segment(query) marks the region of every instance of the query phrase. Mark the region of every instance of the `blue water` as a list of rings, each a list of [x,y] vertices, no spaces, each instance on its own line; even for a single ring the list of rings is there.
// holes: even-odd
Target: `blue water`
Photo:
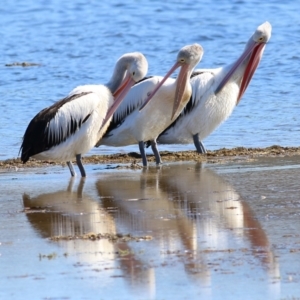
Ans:
[[[106,1],[54,1],[22,1],[2,0],[0,10],[0,159],[17,157],[23,134],[29,122],[35,114],[67,94],[78,85],[93,83],[106,83],[109,79],[116,61],[124,52],[142,51],[149,61],[149,74],[163,75],[173,63],[179,49],[184,45],[196,42],[204,47],[205,53],[202,61],[198,67],[213,68],[231,63],[241,54],[247,41],[258,25],[267,20],[271,23],[273,28],[271,40],[267,46],[261,63],[245,95],[229,120],[203,142],[208,149],[231,148],[236,146],[261,147],[277,144],[284,146],[299,146],[300,82],[299,70],[300,62],[299,46],[300,42],[300,28],[299,7],[297,1],[209,1]],[[137,150],[136,146],[118,148],[110,148],[104,147],[92,150],[89,154]],[[24,61],[40,64],[40,66],[24,67],[8,67],[4,64]],[[160,147],[160,149],[193,149],[193,145]]]

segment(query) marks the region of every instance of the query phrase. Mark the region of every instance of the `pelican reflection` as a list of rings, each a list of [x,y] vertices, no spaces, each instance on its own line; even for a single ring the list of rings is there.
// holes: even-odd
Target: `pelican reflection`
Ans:
[[[109,208],[105,209],[101,206],[101,202],[96,198],[91,197],[89,193],[84,193],[85,178],[82,178],[76,188],[74,188],[74,178],[71,178],[69,183],[65,190],[59,190],[54,192],[41,194],[35,197],[31,197],[27,194],[23,194],[23,203],[27,217],[31,225],[43,238],[58,237],[71,237],[81,236],[87,233],[94,233],[109,234],[113,236],[117,235],[115,220]],[[142,289],[150,289],[148,294],[150,295],[152,286],[151,281],[153,270],[145,267],[139,259],[139,257],[135,257],[128,242],[120,241],[113,241],[109,239],[102,239],[94,241],[75,238],[73,239],[59,239],[55,243],[62,247],[69,257],[73,257],[88,266],[101,277],[102,274],[98,274],[98,270],[105,270],[105,275],[114,283],[113,278],[115,270],[121,267],[121,271],[125,274],[128,284],[135,283],[137,275],[140,278],[139,285]]]
[[[235,188],[209,167],[202,168],[200,164],[192,163],[175,163],[158,169],[154,168],[139,170],[126,170],[108,171],[101,175],[101,179],[91,182],[89,188],[83,187],[86,183],[83,178],[76,187],[72,179],[65,189],[32,197],[28,195],[23,196],[24,207],[29,208],[26,215],[33,228],[44,238],[60,235],[73,235],[91,232],[116,234],[121,233],[136,236],[153,236],[152,240],[147,242],[102,240],[96,241],[76,240],[55,242],[65,251],[89,265],[91,270],[105,268],[106,272],[96,273],[102,283],[103,277],[112,279],[118,270],[126,284],[130,286],[132,293],[152,299],[157,299],[164,271],[169,273],[175,270],[181,283],[188,284],[204,293],[206,299],[211,298],[217,280],[225,280],[220,271],[226,267],[226,272],[261,272],[268,279],[264,282],[274,291],[277,287],[269,278],[280,277],[278,264],[275,258],[267,235],[249,204],[243,199]],[[108,284],[114,284],[113,278]]]
[[[159,169],[155,168],[139,171],[113,173],[107,174],[106,179],[97,181],[96,186],[104,208],[115,218],[117,231],[149,234],[153,236],[151,252],[151,258],[155,261],[163,261],[172,255],[178,253],[177,257],[183,264],[186,272],[193,280],[198,280],[205,285],[210,285],[214,271],[209,261],[221,253],[225,257],[227,253],[234,252],[237,258],[233,265],[238,265],[240,259],[247,253],[247,257],[256,260],[270,277],[279,277],[279,268],[266,233],[248,204],[233,187],[214,171],[208,168],[202,168],[201,164],[189,163],[176,163]],[[140,259],[145,263],[150,262],[146,256]]]
[[[59,190],[54,192],[41,194],[35,197],[31,197],[27,194],[23,194],[23,204],[25,208],[27,218],[37,232],[44,238],[57,237],[73,237],[82,235],[88,233],[108,233],[115,234],[115,224],[113,218],[103,209],[98,201],[83,191],[85,182],[85,178],[81,179],[77,187],[74,190],[74,183],[75,179],[71,178],[66,190]],[[57,243],[62,246],[68,255],[76,255],[80,252],[83,260],[93,262],[87,250],[92,253],[102,253],[108,259],[114,259],[114,246],[106,239],[101,240],[97,243],[86,241],[79,239],[73,239],[69,241],[59,240]]]

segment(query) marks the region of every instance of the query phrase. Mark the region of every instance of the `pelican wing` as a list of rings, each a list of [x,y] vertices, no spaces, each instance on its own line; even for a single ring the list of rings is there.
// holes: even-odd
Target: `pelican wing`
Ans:
[[[73,93],[39,112],[30,122],[25,132],[20,150],[21,154],[21,160],[25,163],[32,156],[47,150],[54,146],[55,146],[66,140],[69,136],[75,133],[88,119],[92,111],[92,104],[90,100],[93,93],[86,91],[87,92]]]
[[[165,129],[160,135],[162,135],[172,128],[173,128],[179,123],[186,118],[188,118],[190,113],[197,107],[203,103],[206,98],[207,94],[211,92],[211,89],[214,84],[215,80],[215,73],[210,69],[198,69],[193,72],[190,80],[192,87],[192,95],[189,101],[181,113],[176,120]]]
[[[122,102],[119,107],[114,114],[111,122],[104,136],[105,137],[110,136],[110,132],[119,127],[132,112],[139,109],[145,101],[149,94],[155,87],[161,79],[163,77],[157,76],[151,76],[143,79],[133,86],[127,94]]]

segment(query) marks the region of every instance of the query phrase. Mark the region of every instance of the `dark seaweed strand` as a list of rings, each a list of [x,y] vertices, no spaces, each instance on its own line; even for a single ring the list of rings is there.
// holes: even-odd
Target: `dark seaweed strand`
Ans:
[[[56,137],[59,135],[52,135],[48,138],[49,127],[49,123],[55,116],[61,107],[65,104],[76,99],[91,93],[92,92],[84,92],[82,93],[73,95],[66,97],[41,111],[32,119],[27,128],[24,135],[22,144],[20,148],[21,156],[21,160],[26,163],[30,157],[34,155],[42,152],[47,150],[56,145],[66,140],[68,136],[74,134],[79,127],[89,118],[90,114],[86,116],[83,120],[79,120],[78,122],[72,117],[69,126],[68,124],[67,135],[65,136],[62,135],[63,131],[62,128],[59,128],[60,132],[60,138]]]

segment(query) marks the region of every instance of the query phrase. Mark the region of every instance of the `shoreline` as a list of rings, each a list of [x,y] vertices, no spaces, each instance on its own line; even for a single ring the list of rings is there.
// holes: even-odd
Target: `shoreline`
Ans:
[[[169,151],[164,151],[160,152],[161,156],[163,162],[182,161],[193,161],[214,163],[239,158],[249,158],[249,159],[257,157],[280,157],[300,155],[300,147],[284,147],[276,145],[272,146],[263,148],[253,148],[239,147],[231,149],[222,148],[218,150],[211,151],[207,151],[207,154],[198,154],[195,150],[173,152]],[[83,157],[83,164],[99,164],[130,163],[135,165],[140,162],[141,157],[139,153],[135,152],[103,155],[95,155]],[[0,161],[0,169],[21,168],[32,168],[49,166],[60,165],[65,165],[65,163],[52,161],[42,161],[31,159],[24,165],[19,158],[13,158]],[[155,161],[153,154],[148,154],[147,158],[150,163]]]

